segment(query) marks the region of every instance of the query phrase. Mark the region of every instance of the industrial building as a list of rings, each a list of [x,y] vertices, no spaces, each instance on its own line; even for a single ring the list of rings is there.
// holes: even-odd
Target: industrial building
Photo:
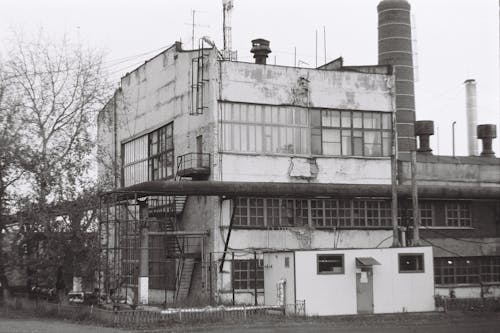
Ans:
[[[500,161],[491,149],[491,140],[496,137],[495,125],[480,125],[478,135],[484,145],[480,156],[434,156],[428,141],[434,130],[432,121],[416,121],[414,97],[409,4],[403,0],[384,0],[379,5],[379,64],[371,66],[344,66],[342,57],[316,68],[291,67],[266,64],[271,48],[269,41],[257,38],[251,42],[255,63],[235,61],[227,49],[220,51],[208,39],[201,39],[196,50],[186,50],[176,43],[123,77],[113,97],[99,115],[99,178],[109,186],[101,201],[100,229],[102,250],[101,282],[105,291],[120,294],[140,304],[166,304],[202,298],[212,301],[259,304],[269,301],[268,290],[264,291],[265,253],[292,251],[296,254],[353,249],[392,249],[394,253],[407,253],[420,248],[407,246],[425,246],[425,277],[432,273],[435,294],[456,297],[486,297],[500,294]],[[428,308],[427,298],[423,304],[411,304],[385,310],[392,312]],[[382,270],[397,273],[397,261],[379,259],[392,266]],[[416,269],[420,260],[413,256],[403,263]],[[369,250],[361,250],[359,257],[372,257]],[[287,299],[292,304],[305,299]]]

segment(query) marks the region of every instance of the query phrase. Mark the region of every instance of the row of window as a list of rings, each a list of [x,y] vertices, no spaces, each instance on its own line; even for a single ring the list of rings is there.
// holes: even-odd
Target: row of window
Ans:
[[[123,171],[123,186],[127,186],[151,180],[164,179],[173,177],[174,173],[174,155],[173,132],[173,122],[150,133],[137,138],[122,145]]]
[[[390,156],[391,150],[391,113],[369,111],[331,110],[308,109],[299,107],[283,106],[253,105],[233,103],[224,103],[222,116],[223,128],[223,150],[233,152],[278,153],[291,154],[309,154],[339,156]]]
[[[262,260],[256,260],[250,259],[248,260],[234,260],[232,263],[232,281],[234,289],[239,290],[264,289],[264,269]],[[317,274],[344,274],[345,270],[344,254],[317,254]],[[421,253],[412,253],[408,254],[399,254],[399,273],[420,273],[424,272],[424,255]],[[289,267],[289,257],[285,258],[285,267]]]
[[[342,227],[388,227],[392,226],[391,217],[391,200],[361,199],[298,199],[241,197],[236,199],[233,218],[233,227],[280,227],[309,225],[317,228]],[[445,220],[446,226],[455,227],[470,227],[472,223],[471,207],[470,202],[445,202]],[[434,226],[434,202],[422,201],[419,205],[422,226]],[[399,224],[411,223],[412,212],[409,208],[399,208]]]
[[[345,270],[344,265],[344,254],[317,254],[317,274],[344,274]],[[421,253],[411,253],[409,254],[398,254],[398,264],[400,273],[424,273],[424,255]]]
[[[460,257],[438,258],[434,258],[434,264],[435,284],[452,284],[500,282],[500,256],[485,256],[481,257]]]

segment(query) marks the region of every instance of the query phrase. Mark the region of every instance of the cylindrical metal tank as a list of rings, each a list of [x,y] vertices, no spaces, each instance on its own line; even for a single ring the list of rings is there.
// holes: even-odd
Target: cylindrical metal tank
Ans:
[[[410,151],[416,149],[416,141],[414,129],[415,117],[414,79],[410,12],[411,6],[406,0],[382,0],[377,7],[378,13],[378,63],[381,65],[392,65],[395,71],[396,105],[396,122],[398,137],[398,151]]]
[[[467,130],[468,152],[469,156],[478,156],[478,142],[476,133],[477,119],[477,98],[476,81],[473,79],[469,79],[464,82],[465,86],[466,96],[466,108],[467,126]]]

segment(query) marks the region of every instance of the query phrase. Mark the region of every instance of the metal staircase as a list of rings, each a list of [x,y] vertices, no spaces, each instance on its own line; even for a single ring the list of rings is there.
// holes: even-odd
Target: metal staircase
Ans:
[[[179,260],[180,262],[178,270],[177,279],[176,291],[175,300],[177,301],[185,299],[189,294],[195,263],[195,258],[184,258]]]

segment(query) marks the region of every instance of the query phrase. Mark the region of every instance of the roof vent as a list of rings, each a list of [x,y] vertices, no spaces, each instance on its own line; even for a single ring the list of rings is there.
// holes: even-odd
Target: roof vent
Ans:
[[[267,40],[263,39],[256,39],[252,40],[252,47],[251,51],[254,55],[256,65],[257,64],[266,64],[266,61],[269,53],[271,53],[270,44],[271,43]]]

